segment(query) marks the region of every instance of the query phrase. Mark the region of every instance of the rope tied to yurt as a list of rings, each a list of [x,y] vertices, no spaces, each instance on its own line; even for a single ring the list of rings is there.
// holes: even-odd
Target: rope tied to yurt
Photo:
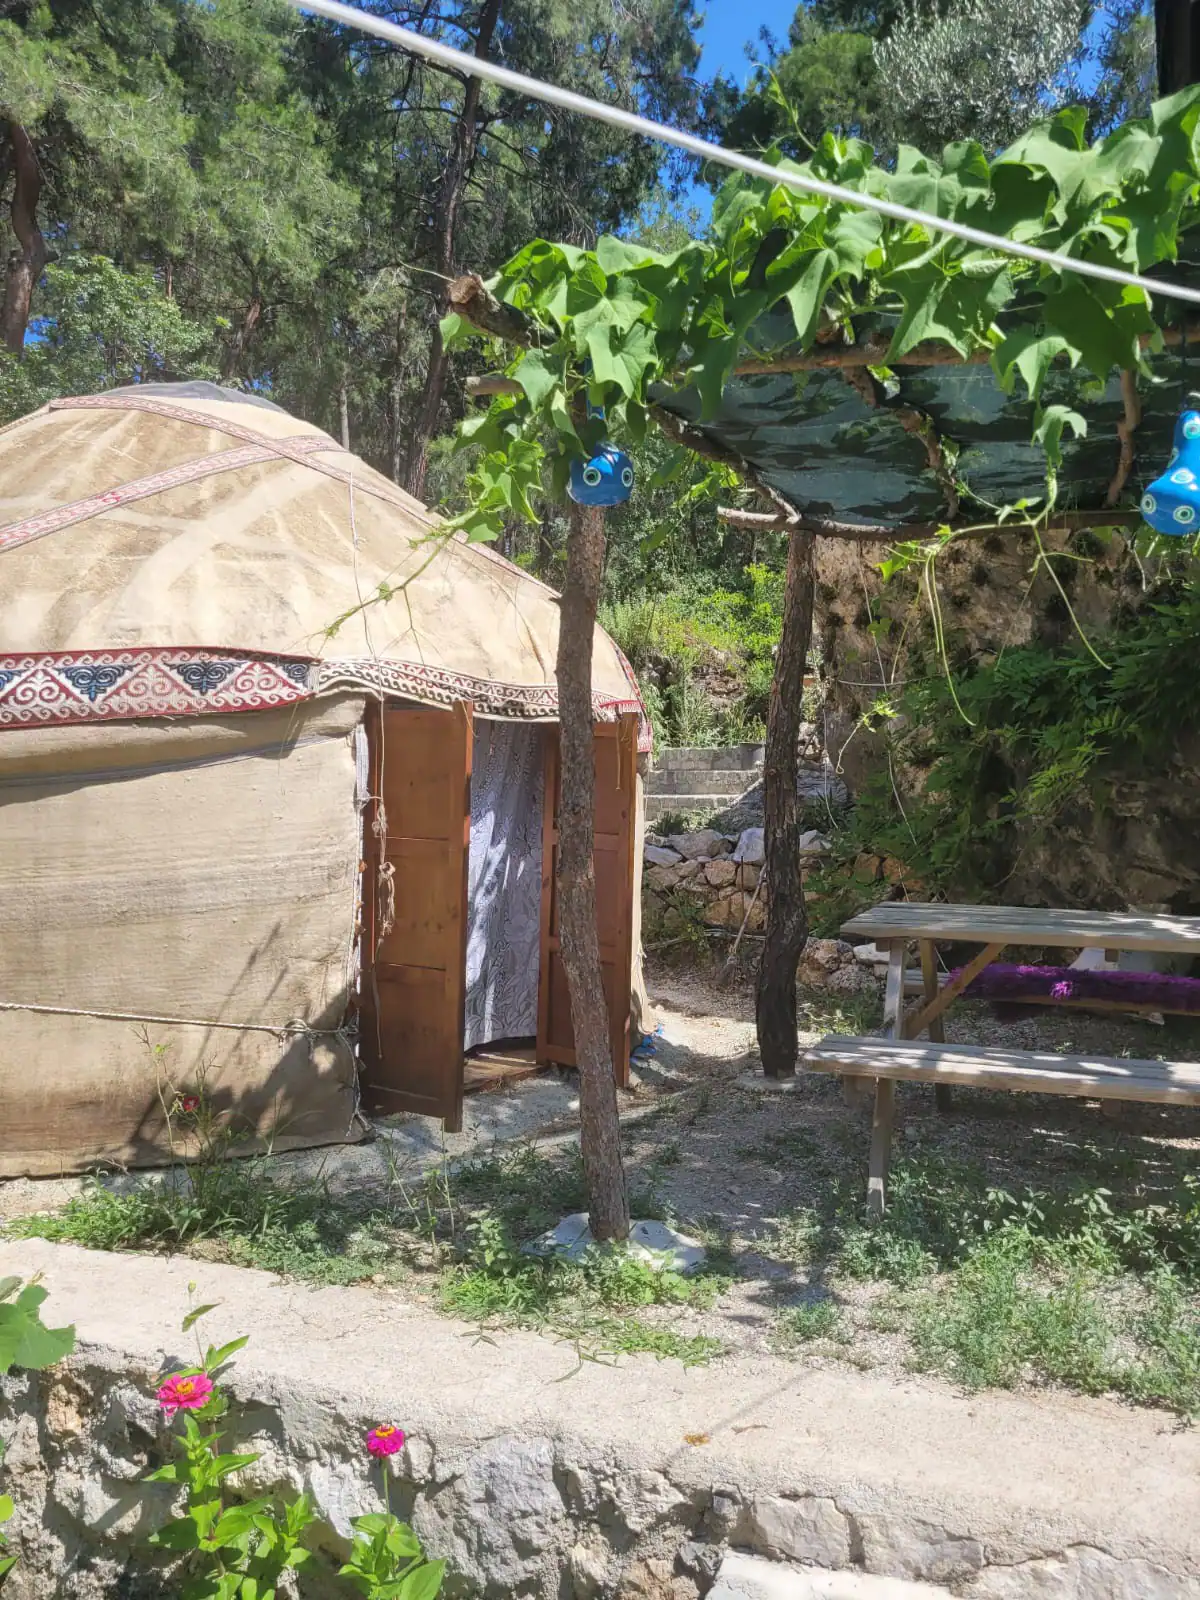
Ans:
[[[25,1012],[49,1015],[62,1015],[173,1026],[198,1027],[238,1032],[255,1032],[269,1034],[281,1040],[291,1037],[334,1037],[351,1045],[357,1030],[344,1024],[331,1028],[314,1028],[302,1018],[295,1018],[283,1024],[257,1024],[79,1008],[28,1002],[14,1002],[0,1001],[0,1012]]]

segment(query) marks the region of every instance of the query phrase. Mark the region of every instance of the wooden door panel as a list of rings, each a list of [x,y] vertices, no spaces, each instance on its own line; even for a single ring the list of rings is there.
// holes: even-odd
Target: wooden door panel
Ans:
[[[442,1117],[448,1132],[461,1129],[472,719],[470,706],[461,703],[449,710],[386,708],[373,717],[371,793],[378,796],[371,819],[368,879],[381,882],[391,875],[391,894],[368,895],[366,980],[364,985],[363,1092],[367,1108],[381,1112],[405,1110]]]
[[[594,742],[596,780],[594,865],[602,976],[608,1010],[614,1071],[620,1085],[628,1084],[629,1071],[632,959],[637,717],[621,717],[616,723],[596,725]],[[547,729],[543,830],[543,896],[541,968],[539,978],[538,1060],[565,1065],[576,1065],[567,980],[560,955],[556,880],[557,862],[557,815],[560,791],[557,728]]]

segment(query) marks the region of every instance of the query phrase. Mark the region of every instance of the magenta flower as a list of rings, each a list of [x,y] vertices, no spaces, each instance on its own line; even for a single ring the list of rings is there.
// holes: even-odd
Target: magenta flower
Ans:
[[[403,1447],[406,1436],[402,1429],[390,1424],[382,1424],[377,1426],[368,1433],[366,1440],[366,1446],[370,1455],[380,1459],[388,1457],[396,1453]]]
[[[211,1396],[214,1387],[210,1378],[204,1374],[185,1375],[175,1374],[168,1378],[157,1392],[158,1403],[169,1418],[179,1410],[193,1410],[202,1408]]]

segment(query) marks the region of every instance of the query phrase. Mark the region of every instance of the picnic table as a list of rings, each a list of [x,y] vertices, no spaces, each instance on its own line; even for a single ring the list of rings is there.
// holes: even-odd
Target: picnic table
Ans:
[[[848,940],[871,941],[888,954],[882,1038],[827,1038],[804,1052],[803,1063],[808,1069],[838,1073],[850,1091],[873,1080],[875,1086],[868,1188],[868,1209],[877,1216],[883,1213],[894,1118],[894,1087],[897,1080],[933,1083],[940,1108],[947,1106],[951,1084],[1112,1100],[1116,1099],[1200,1105],[1200,1064],[1072,1055],[945,1044],[943,1020],[948,1007],[1010,946],[1102,949],[1108,959],[1123,950],[1200,956],[1200,918],[1035,908],[907,902],[883,903],[852,918],[841,931]],[[980,945],[979,952],[944,982],[939,982],[937,949],[941,943]],[[920,974],[907,972],[907,948],[914,941],[919,948]],[[906,1012],[905,993],[914,988],[920,997]],[[1119,1010],[1139,1010],[1137,1002],[1121,1000]]]

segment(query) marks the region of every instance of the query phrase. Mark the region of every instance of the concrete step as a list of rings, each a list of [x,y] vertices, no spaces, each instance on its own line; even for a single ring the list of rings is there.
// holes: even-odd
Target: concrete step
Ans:
[[[703,816],[727,807],[731,799],[730,794],[647,794],[645,800],[645,814],[648,822],[653,822],[666,813],[681,813],[688,816]]]
[[[762,744],[741,744],[727,747],[668,747],[656,751],[655,766],[671,770],[754,768],[762,765],[764,749]]]
[[[757,769],[655,769],[648,774],[646,784],[647,794],[716,794],[732,797],[740,795],[760,780],[761,774]]]

